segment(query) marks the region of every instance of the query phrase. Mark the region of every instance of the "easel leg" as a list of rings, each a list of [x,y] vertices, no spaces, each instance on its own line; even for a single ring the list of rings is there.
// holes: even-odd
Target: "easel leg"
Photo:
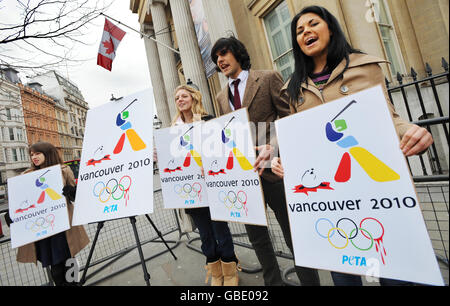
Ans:
[[[86,281],[86,277],[87,271],[89,267],[92,257],[97,241],[100,231],[103,227],[104,226],[104,222],[102,221],[103,222],[99,222],[97,226],[97,230],[88,256],[83,273],[83,274],[79,284],[84,285]]]
[[[177,259],[177,258],[174,253],[173,253],[171,248],[169,247],[167,243],[164,239],[161,232],[158,230],[156,226],[148,215],[147,214],[145,215],[147,219],[150,223],[158,235],[159,237],[163,242],[174,258],[176,261]]]
[[[144,258],[143,253],[136,226],[136,219],[135,217],[131,217],[129,218],[132,225],[136,241],[139,254],[143,270],[144,274],[144,278],[146,282],[147,286],[150,286],[150,280],[149,282],[150,276],[150,274],[148,273]]]

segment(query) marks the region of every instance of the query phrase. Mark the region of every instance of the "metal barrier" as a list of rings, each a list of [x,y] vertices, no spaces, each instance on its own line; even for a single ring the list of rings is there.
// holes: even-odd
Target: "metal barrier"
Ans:
[[[416,188],[420,204],[433,247],[439,262],[442,274],[447,285],[449,272],[448,264],[449,252],[449,186],[448,182],[422,184],[417,182]],[[140,264],[140,261],[95,281],[88,281],[93,277],[118,260],[128,254],[136,248],[134,236],[129,221],[125,218],[106,222],[98,241],[89,269],[87,285],[94,285],[108,278],[112,277]],[[10,239],[5,239],[0,242],[0,286],[35,286],[51,284],[47,271],[39,265],[16,263],[16,250],[11,249]],[[182,235],[177,217],[173,210],[164,210],[161,189],[154,191],[154,213],[150,216],[163,236],[178,231],[180,236],[177,241],[165,240],[169,243],[173,243],[172,249],[178,246]],[[273,213],[269,207],[268,212],[269,231],[277,256],[289,259],[293,258],[285,242],[281,230]],[[153,242],[160,242],[156,233],[144,216],[138,216],[137,224],[142,245]],[[233,235],[233,241],[237,245],[253,249],[248,239],[244,225],[236,223],[229,223],[230,229]],[[97,228],[97,223],[84,226],[91,240],[91,244],[76,256],[83,271],[86,260]],[[297,283],[287,280],[287,275],[294,272],[291,267],[282,272],[284,280],[289,286]],[[260,272],[260,268],[246,268],[243,272],[251,273]],[[189,247],[197,251],[202,252],[189,243],[198,238],[193,236],[188,243]],[[168,249],[145,259],[147,261],[168,251]],[[0,214],[6,212],[0,210]]]
[[[122,272],[140,263],[123,268],[123,269],[94,282],[88,282],[91,278],[122,257],[133,251],[136,247],[134,234],[130,225],[129,220],[127,218],[105,222],[104,228],[99,236],[93,257],[89,266],[89,273],[87,277],[87,285],[92,285],[121,272]],[[0,240],[0,286],[29,286],[50,285],[51,281],[46,270],[39,265],[17,263],[16,259],[17,249],[11,249],[10,239]],[[179,231],[181,235],[179,224],[174,211],[163,209],[161,189],[154,192],[154,213],[150,216],[163,237],[175,231]],[[156,232],[148,221],[143,215],[137,218],[137,225],[142,246],[151,242],[160,242]],[[86,261],[97,227],[97,222],[84,226],[91,241],[91,243],[76,256],[80,267],[80,272],[85,269],[84,265]],[[178,246],[180,241],[166,240],[168,244],[175,244],[169,248],[173,249]],[[168,251],[166,250],[145,259],[147,261]],[[0,214],[6,212],[0,210]]]
[[[397,78],[398,85],[394,86],[386,79],[386,84],[390,100],[395,106],[398,113],[404,118],[418,125],[426,128],[432,134],[435,141],[425,154],[407,158],[411,173],[417,179],[414,181],[429,181],[428,178],[434,177],[435,180],[449,180],[448,152],[449,144],[449,138],[448,125],[449,121],[448,106],[449,93],[448,89],[449,83],[449,69],[448,64],[444,58],[442,58],[442,66],[445,72],[433,75],[430,65],[427,63],[425,69],[427,76],[419,80],[416,71],[412,68],[409,76],[412,80],[404,84],[405,78],[398,73]]]

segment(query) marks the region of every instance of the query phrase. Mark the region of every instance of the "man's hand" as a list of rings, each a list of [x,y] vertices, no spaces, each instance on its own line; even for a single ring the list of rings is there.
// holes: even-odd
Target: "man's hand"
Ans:
[[[433,144],[433,140],[432,136],[427,129],[420,127],[414,124],[405,134],[401,140],[400,144],[400,148],[405,156],[407,157],[423,153],[426,150]]]
[[[270,145],[263,145],[261,146],[255,147],[255,150],[259,153],[257,158],[253,166],[256,172],[257,170],[260,176],[263,172],[266,167],[265,167],[270,160],[273,156],[274,152],[274,148]]]
[[[285,177],[284,176],[284,169],[282,165],[281,164],[281,159],[277,157],[276,157],[272,159],[271,164],[271,168],[272,172],[281,178]]]

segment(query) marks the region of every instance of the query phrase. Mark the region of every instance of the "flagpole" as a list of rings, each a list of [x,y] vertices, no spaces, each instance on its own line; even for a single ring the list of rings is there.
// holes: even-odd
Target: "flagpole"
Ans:
[[[181,53],[177,50],[157,40],[149,35],[143,33],[137,30],[136,30],[129,26],[107,15],[103,13],[100,13],[100,15],[102,15],[124,26],[132,30],[133,31],[138,33],[143,36],[152,40],[158,44],[159,44],[165,47],[178,54],[180,54]]]

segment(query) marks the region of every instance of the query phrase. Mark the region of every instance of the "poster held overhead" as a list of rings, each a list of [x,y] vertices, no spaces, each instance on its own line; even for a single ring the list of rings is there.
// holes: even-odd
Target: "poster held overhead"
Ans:
[[[148,118],[153,118],[152,108],[153,102],[153,96],[151,90],[146,90],[123,98],[88,111],[78,181],[73,221],[73,225],[79,225],[95,222],[153,213],[153,184],[152,137],[153,127]]]
[[[443,281],[423,218],[414,186],[405,158],[399,146],[399,142],[381,85],[276,121],[277,136],[284,173],[285,190],[296,265],[353,274],[366,275],[443,286]],[[293,142],[292,130],[307,131]]]
[[[63,182],[60,164],[47,168],[35,171],[8,179],[9,214],[13,222],[10,226],[11,230],[11,245],[13,249],[54,235],[69,229],[69,217],[66,203],[66,199],[62,194]]]

